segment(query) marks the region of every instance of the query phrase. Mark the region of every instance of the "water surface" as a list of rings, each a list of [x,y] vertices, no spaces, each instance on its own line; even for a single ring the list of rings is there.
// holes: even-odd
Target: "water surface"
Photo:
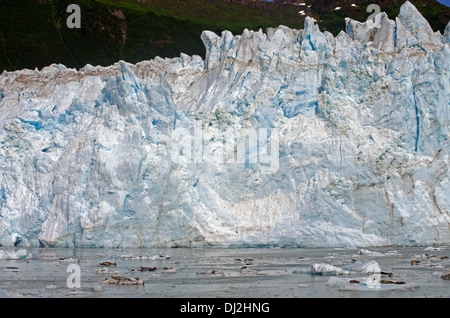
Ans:
[[[195,249],[63,249],[44,248],[27,249],[29,256],[25,259],[0,259],[0,297],[36,297],[40,298],[65,297],[99,298],[103,297],[194,298],[214,297],[225,298],[351,298],[374,297],[386,298],[433,297],[450,297],[450,280],[444,280],[440,276],[446,268],[450,268],[450,247],[429,248],[421,247],[379,247],[381,248],[329,249],[289,248]],[[383,275],[380,279],[406,283],[402,285],[382,284],[370,289],[362,284],[367,280],[368,273],[351,272],[347,275],[336,275],[329,273],[322,275],[309,274],[310,265],[321,263],[330,264],[343,269],[357,262],[365,262],[375,260],[384,272],[391,272],[392,276]],[[144,285],[108,285],[100,282],[113,276],[130,277],[137,276],[144,281]],[[67,271],[70,264],[78,265],[80,276],[80,288],[67,285],[76,282],[72,271]],[[334,276],[346,282],[347,288],[330,283],[330,278]],[[19,249],[1,248],[2,252],[13,252]],[[350,280],[360,281],[360,284],[347,284]],[[140,271],[141,266],[154,270]],[[101,266],[105,262],[110,262],[112,266]]]

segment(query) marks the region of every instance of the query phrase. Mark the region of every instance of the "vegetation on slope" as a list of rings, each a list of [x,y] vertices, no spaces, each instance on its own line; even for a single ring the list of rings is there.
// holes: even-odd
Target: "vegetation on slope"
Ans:
[[[365,12],[369,3],[378,3],[391,19],[396,16],[403,1],[397,0],[364,1],[360,0],[349,1],[333,0],[276,0],[272,2],[263,2],[259,0],[1,0],[0,5],[0,70],[15,70],[25,68],[40,68],[53,63],[61,63],[69,67],[80,68],[87,64],[98,65],[109,65],[121,59],[132,63],[153,58],[156,56],[169,57],[179,56],[181,52],[191,55],[196,54],[204,56],[205,50],[199,34],[204,30],[210,30],[219,34],[226,29],[236,34],[241,34],[244,28],[255,30],[276,27],[282,24],[294,28],[303,28],[305,16],[312,16],[318,21],[321,29],[330,31],[335,35],[345,28],[344,18],[349,17],[362,21],[366,20],[370,13]],[[450,9],[433,0],[417,0],[412,1],[429,21],[434,29],[443,32],[450,17]],[[81,8],[82,28],[69,29],[65,23],[70,14],[65,11],[72,2],[78,4]],[[353,2],[358,6],[350,6]]]

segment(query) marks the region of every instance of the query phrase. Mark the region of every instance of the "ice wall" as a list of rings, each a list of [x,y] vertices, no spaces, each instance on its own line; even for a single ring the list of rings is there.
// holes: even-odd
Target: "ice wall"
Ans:
[[[226,30],[219,36],[206,30],[201,36],[207,51],[205,59],[181,54],[180,58],[144,61],[135,65],[121,62],[108,67],[87,66],[77,71],[57,64],[41,69],[2,73],[0,80],[0,242],[3,246],[132,247],[177,246],[343,246],[444,244],[450,242],[449,119],[450,83],[450,26],[443,34],[435,33],[413,5],[406,1],[394,22],[383,13],[364,23],[346,19],[346,31],[337,36],[321,31],[311,18],[306,18],[304,30],[295,30],[282,26],[262,32],[245,31],[236,37]]]

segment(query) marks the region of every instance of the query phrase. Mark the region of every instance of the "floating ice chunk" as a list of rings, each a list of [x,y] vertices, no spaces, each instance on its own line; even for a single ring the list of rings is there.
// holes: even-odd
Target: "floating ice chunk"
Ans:
[[[358,272],[366,274],[381,273],[381,270],[379,265],[378,262],[372,260],[372,261],[363,262],[359,261],[356,262],[346,267],[346,270]]]
[[[165,255],[155,255],[153,256],[149,259],[154,260],[163,260],[170,259],[170,256],[169,255],[163,256]]]
[[[441,277],[443,273],[439,271],[436,271],[432,273],[433,276],[437,278],[441,278]]]
[[[48,285],[44,288],[47,290],[54,290],[58,288],[56,285]]]
[[[99,283],[103,284],[107,284],[126,285],[143,285],[144,283],[144,281],[138,277],[137,276],[129,278],[125,277],[115,276],[111,276],[111,278],[107,278]]]
[[[428,247],[423,250],[428,251],[442,251],[446,249],[442,247],[441,247]]]
[[[73,263],[77,262],[77,263],[81,261],[78,259],[73,258],[69,258],[61,257],[63,258],[59,258],[58,261],[62,263]]]
[[[391,251],[389,251],[384,254],[386,256],[401,256],[401,253],[397,252],[399,251],[393,250]]]
[[[310,274],[319,275],[349,275],[350,273],[349,271],[345,270],[342,269],[333,265],[324,263],[317,263],[312,265],[309,272]]]
[[[421,260],[427,261],[430,262],[439,262],[440,260],[439,258],[434,255],[426,254],[423,254],[419,255],[414,255],[412,259],[411,258],[411,262],[415,262],[420,263],[420,259]],[[419,262],[417,262],[418,260]]]
[[[25,249],[20,249],[16,251],[12,251],[0,250],[0,259],[5,260],[13,260],[24,259],[28,259],[32,257],[31,253],[27,253],[29,252]]]
[[[445,269],[443,273],[440,276],[440,278],[447,280],[450,280],[450,271],[449,269]]]
[[[372,251],[365,249],[361,249],[361,251],[360,249],[356,255],[364,255],[377,257],[382,256],[384,256],[385,255],[379,252],[373,251]]]
[[[169,274],[173,274],[177,273],[177,269],[173,268],[167,268],[161,273]]]
[[[92,287],[93,291],[96,292],[100,292],[104,291],[103,287],[101,285],[97,284],[93,284]]]
[[[21,249],[17,251],[16,250],[15,254],[18,259],[31,258],[31,253],[27,253],[29,252],[25,249]]]

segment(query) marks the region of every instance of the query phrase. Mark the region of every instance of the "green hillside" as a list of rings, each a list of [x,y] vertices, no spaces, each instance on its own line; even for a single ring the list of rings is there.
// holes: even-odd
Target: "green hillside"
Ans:
[[[69,67],[81,68],[88,63],[94,65],[109,65],[119,60],[125,60],[132,63],[153,58],[156,56],[169,57],[179,56],[181,52],[191,55],[196,54],[203,56],[205,51],[199,36],[203,30],[210,30],[220,34],[222,30],[227,29],[238,35],[246,28],[255,30],[276,27],[281,24],[294,28],[303,28],[305,15],[311,16],[317,19],[322,30],[327,30],[336,35],[345,26],[344,18],[348,16],[363,21],[370,15],[365,10],[369,3],[377,3],[377,1],[341,1],[305,0],[306,5],[299,7],[299,1],[289,0],[276,0],[272,2],[228,0],[1,0],[0,5],[0,70],[15,70],[25,68],[41,68],[52,63],[61,63]],[[434,29],[443,31],[450,17],[450,9],[433,0],[412,1],[430,22]],[[72,2],[81,6],[81,29],[69,29],[65,23],[70,14],[65,11]],[[397,15],[401,2],[396,0],[388,1],[378,1],[383,11],[387,12],[392,19]],[[351,7],[350,3],[356,3],[359,7]],[[339,10],[333,10],[338,5],[343,8]],[[305,10],[304,15],[299,14],[299,10]]]

